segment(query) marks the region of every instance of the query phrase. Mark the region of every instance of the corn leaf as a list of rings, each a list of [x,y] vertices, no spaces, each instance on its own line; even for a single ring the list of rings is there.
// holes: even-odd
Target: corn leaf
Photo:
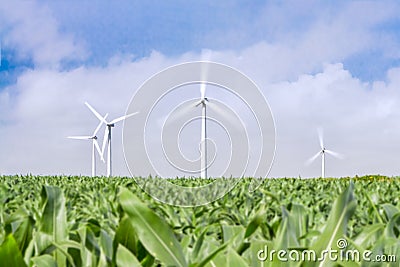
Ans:
[[[347,228],[347,223],[353,214],[355,210],[356,206],[356,201],[353,196],[354,184],[350,183],[346,190],[341,193],[335,201],[324,229],[322,233],[316,240],[313,244],[311,248],[315,251],[317,255],[320,255],[323,250],[331,251],[329,250],[337,250],[339,249],[337,245],[338,240],[345,237]],[[329,266],[328,257],[327,256],[324,261],[318,263],[318,266]],[[312,263],[307,263],[311,266],[315,265]]]
[[[40,218],[39,229],[40,233],[38,237],[39,252],[42,251],[52,245],[52,243],[60,243],[67,240],[67,223],[66,218],[65,199],[62,191],[59,187],[49,186],[43,186],[41,194],[42,198],[43,208],[42,217]],[[55,250],[55,256],[58,266],[64,266],[66,258],[59,250]]]
[[[122,188],[119,197],[121,207],[128,216],[141,242],[148,251],[165,265],[180,266],[188,266],[184,257],[182,249],[173,232],[167,224],[151,210],[147,207],[133,194],[129,190]]]
[[[26,265],[22,256],[21,252],[18,247],[18,245],[15,240],[12,234],[9,234],[5,239],[3,243],[0,247],[0,267],[25,267]]]
[[[56,262],[51,256],[46,254],[47,255],[43,255],[31,258],[31,261],[34,267],[57,267],[57,263]]]
[[[130,250],[123,246],[124,245],[119,244],[117,249],[116,258],[117,266],[119,267],[123,267],[127,266],[132,267],[141,267],[141,265],[139,261],[137,259],[131,252]]]

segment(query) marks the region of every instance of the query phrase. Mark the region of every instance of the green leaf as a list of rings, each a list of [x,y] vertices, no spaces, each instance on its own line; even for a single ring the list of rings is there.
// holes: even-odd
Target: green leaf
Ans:
[[[22,267],[26,266],[22,255],[14,238],[12,234],[8,234],[3,243],[0,247],[0,267]]]
[[[141,265],[139,261],[137,259],[131,252],[131,251],[124,246],[120,244],[119,244],[117,249],[116,258],[117,266],[119,267],[123,267],[127,266],[132,267],[141,267]]]
[[[294,226],[296,239],[301,239],[299,238],[307,234],[308,230],[308,224],[307,211],[306,209],[303,205],[292,203],[289,215],[290,224]],[[304,242],[299,245],[305,245],[305,242]]]
[[[249,254],[250,264],[251,267],[260,267],[269,266],[270,262],[266,260],[268,256],[268,248],[272,248],[273,246],[272,242],[271,241],[261,240],[253,240],[248,251]],[[265,262],[263,259],[265,256]]]
[[[14,213],[9,217],[6,223],[5,228],[12,232],[13,235],[23,255],[32,238],[32,234],[35,223],[34,219],[29,215],[25,209],[20,208]]]
[[[85,226],[84,228],[80,230],[80,237],[85,246],[90,253],[91,258],[90,261],[92,262],[92,266],[96,266],[94,264],[98,262],[100,258],[101,250],[95,235],[89,226]],[[83,263],[87,258],[86,254],[86,258],[83,259]]]
[[[371,225],[364,228],[357,236],[353,241],[358,248],[369,249],[370,246],[374,245],[381,236],[385,228],[385,224],[376,223],[378,224]]]
[[[40,231],[49,235],[52,237],[52,241],[56,242],[60,242],[65,240],[67,236],[66,209],[65,211],[65,201],[63,193],[61,189],[57,187],[47,186],[43,186],[41,195],[44,203],[43,211],[39,226]]]
[[[396,207],[391,204],[385,203],[387,204],[383,204],[382,206],[384,210],[387,217],[388,222],[395,214],[400,213],[400,210]]]
[[[227,264],[226,266],[245,267],[248,267],[248,265],[245,260],[241,257],[231,248],[228,249],[227,258]]]
[[[335,201],[324,229],[322,233],[316,240],[311,247],[315,251],[317,255],[320,255],[323,250],[331,250],[338,249],[337,244],[338,240],[345,237],[347,228],[347,223],[353,214],[357,205],[353,195],[354,184],[351,182],[347,189],[341,193]],[[325,261],[318,264],[321,266],[328,260],[325,257]],[[311,263],[307,263],[311,266],[314,265]]]
[[[251,236],[257,229],[264,220],[265,214],[265,210],[263,209],[261,209],[255,216],[248,225],[245,232],[244,238],[247,238]]]
[[[185,260],[182,249],[173,232],[166,222],[159,217],[150,209],[145,205],[132,193],[128,189],[122,188],[119,197],[120,204],[125,213],[127,214],[141,242],[148,252],[161,261],[164,265],[181,266],[187,266],[186,260]]]
[[[384,223],[384,221],[381,215],[378,210],[377,205],[376,207],[377,203],[377,200],[375,201],[372,199],[369,193],[370,192],[364,192],[365,195],[373,209],[374,213],[378,219],[379,223]],[[375,194],[374,196],[376,196]]]
[[[40,267],[57,267],[57,264],[55,260],[49,255],[42,255],[40,256],[39,256],[31,258],[31,263],[32,261],[33,266]]]
[[[53,246],[57,249],[56,252],[62,254],[68,261],[70,265],[70,266],[75,267],[75,265],[74,261],[72,257],[68,252],[68,248],[75,248],[80,246],[75,243],[77,242],[73,242],[72,245],[70,242],[66,242],[62,244],[58,244],[53,242],[52,245]],[[60,256],[58,259],[61,258]],[[65,260],[63,261],[65,262]],[[65,265],[65,263],[63,264]]]
[[[243,226],[235,225],[222,225],[223,241],[223,243],[229,242],[229,241],[233,242],[237,240],[232,240],[239,236],[240,241],[243,241],[243,236],[244,228]]]
[[[43,186],[41,194],[42,197],[43,207],[44,205],[42,215],[39,222],[38,245],[39,253],[46,249],[54,243],[61,243],[67,240],[67,223],[66,218],[65,199],[62,191],[59,187],[49,186]],[[55,251],[55,256],[58,266],[65,266],[65,255],[58,250]]]
[[[399,238],[400,226],[400,212],[398,213],[397,213],[391,217],[387,225],[386,226],[384,233],[386,237],[391,238]]]
[[[116,232],[114,238],[113,242],[114,252],[118,251],[117,250],[118,244],[122,245],[129,250],[135,255],[137,254],[137,239],[135,230],[130,221],[128,217],[125,215],[120,221]]]
[[[75,265],[80,266],[92,266],[92,259],[93,255],[86,246],[86,238],[87,226],[83,226],[78,229],[77,230],[77,234],[79,237],[80,244],[80,248],[73,252],[79,255],[74,256],[74,260],[77,264]],[[77,258],[80,257],[80,259]]]
[[[199,255],[200,250],[203,244],[205,235],[206,234],[208,229],[207,230],[207,226],[201,233],[198,237],[195,244],[192,254],[192,259],[196,261]]]
[[[209,263],[223,251],[225,250],[229,243],[226,243],[220,246],[219,246],[214,250],[206,257],[201,261],[199,263],[195,263],[190,266],[197,267],[202,267],[208,264]],[[215,266],[214,264],[213,266]]]
[[[112,240],[108,234],[107,232],[106,232],[102,229],[100,232],[100,240],[101,252],[106,256],[107,262],[111,262],[113,251],[113,245]]]
[[[289,213],[284,206],[283,208],[282,206],[282,220],[277,231],[276,237],[273,242],[274,246],[273,249],[286,249],[290,247],[296,247],[299,245],[298,240],[296,234],[297,226],[294,221],[293,222],[289,216]]]

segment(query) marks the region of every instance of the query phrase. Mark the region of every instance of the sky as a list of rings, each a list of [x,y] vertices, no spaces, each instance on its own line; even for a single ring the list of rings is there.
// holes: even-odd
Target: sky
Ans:
[[[317,177],[322,173],[319,159],[308,166],[304,163],[319,150],[317,128],[323,128],[325,147],[343,155],[343,160],[326,155],[326,176],[338,177],[370,174],[399,175],[400,125],[400,4],[396,1],[123,1],[1,1],[0,6],[0,34],[1,54],[0,77],[0,174],[77,175],[89,175],[91,170],[91,142],[66,139],[66,136],[91,134],[99,121],[84,104],[86,100],[103,115],[108,112],[110,120],[125,114],[131,98],[144,82],[163,69],[177,64],[205,59],[231,66],[243,73],[255,82],[269,104],[273,115],[276,131],[276,145],[275,158],[268,177]],[[122,142],[122,123],[113,129],[113,169],[115,175],[129,175],[124,158]],[[183,151],[191,158],[198,156],[198,145],[192,142],[201,126],[193,124],[182,139]],[[197,88],[176,97],[180,100],[198,97]],[[162,165],[162,155],[156,151],[149,151],[156,164]],[[221,152],[227,144],[216,129],[215,138],[221,142]],[[160,123],[164,117],[161,111],[153,117],[152,123]],[[105,175],[105,164],[98,162],[98,175]],[[173,111],[174,105],[165,103],[161,110]],[[218,163],[222,169],[226,155],[221,153],[222,161]],[[103,127],[99,135],[99,143],[103,141]],[[161,133],[149,133],[149,140]],[[246,115],[240,108],[236,111],[239,115]],[[139,165],[132,171],[140,173]],[[168,172],[166,176],[174,176],[175,172]],[[230,98],[225,103],[235,103]],[[257,151],[257,143],[251,147]]]

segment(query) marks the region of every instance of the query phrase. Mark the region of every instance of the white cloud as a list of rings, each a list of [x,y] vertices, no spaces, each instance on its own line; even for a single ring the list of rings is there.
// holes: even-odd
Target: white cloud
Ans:
[[[396,126],[400,114],[394,109],[400,98],[400,91],[392,89],[399,86],[399,82],[391,78],[391,73],[399,70],[390,70],[387,81],[372,84],[362,83],[343,68],[342,64],[326,65],[323,72],[313,75],[301,75],[298,80],[290,83],[285,82],[274,84],[267,94],[276,118],[278,134],[278,150],[276,163],[272,173],[276,176],[286,175],[291,176],[296,175],[296,171],[304,176],[317,176],[320,172],[320,162],[308,167],[303,164],[307,159],[317,152],[319,147],[316,128],[322,126],[325,130],[326,147],[346,155],[344,160],[339,160],[327,157],[328,175],[339,176],[374,173],[393,175],[399,173],[392,159],[396,157],[396,150],[400,148],[397,143],[400,128]]]
[[[304,73],[292,82],[271,82],[269,77],[257,70],[269,67],[256,60],[257,50],[250,54],[242,53],[240,58],[229,52],[215,52],[212,59],[224,63],[231,63],[256,81],[269,101],[276,120],[277,132],[277,156],[271,175],[276,176],[318,176],[320,171],[319,162],[307,167],[303,163],[318,150],[316,127],[321,126],[325,129],[326,146],[347,156],[345,160],[327,159],[327,175],[338,176],[371,173],[394,174],[398,172],[393,161],[399,148],[396,141],[400,133],[400,127],[395,126],[400,114],[396,108],[400,100],[399,79],[400,69],[389,69],[387,80],[370,83],[362,83],[340,64],[326,64],[321,72],[312,75]],[[12,118],[12,123],[2,126],[1,141],[2,152],[0,158],[2,173],[55,173],[90,174],[90,143],[68,140],[65,136],[91,133],[97,124],[97,120],[83,104],[86,99],[102,114],[109,112],[112,118],[124,113],[130,98],[143,81],[165,67],[184,61],[200,59],[202,55],[187,54],[179,58],[168,58],[158,53],[154,53],[149,57],[136,62],[126,61],[119,61],[103,68],[79,68],[69,71],[41,70],[26,72],[18,80],[17,84],[0,94],[0,98],[7,102],[7,92],[16,92],[14,101],[8,104],[9,109],[3,111],[2,119]],[[113,133],[115,174],[127,174],[122,154],[121,137],[121,127],[116,127]]]
[[[19,58],[24,60],[32,58],[34,64],[38,67],[58,67],[61,61],[80,60],[84,58],[86,53],[81,43],[78,43],[73,36],[61,32],[57,21],[53,16],[50,9],[34,1],[21,1],[17,4],[11,1],[3,1],[0,5],[0,10],[1,24],[0,30],[2,37],[3,48],[12,48],[16,50]]]

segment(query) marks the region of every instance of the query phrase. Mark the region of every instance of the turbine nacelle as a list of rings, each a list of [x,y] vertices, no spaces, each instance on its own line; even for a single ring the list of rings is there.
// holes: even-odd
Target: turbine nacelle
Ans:
[[[196,107],[200,105],[206,106],[207,102],[209,102],[208,98],[204,97],[195,105]]]

